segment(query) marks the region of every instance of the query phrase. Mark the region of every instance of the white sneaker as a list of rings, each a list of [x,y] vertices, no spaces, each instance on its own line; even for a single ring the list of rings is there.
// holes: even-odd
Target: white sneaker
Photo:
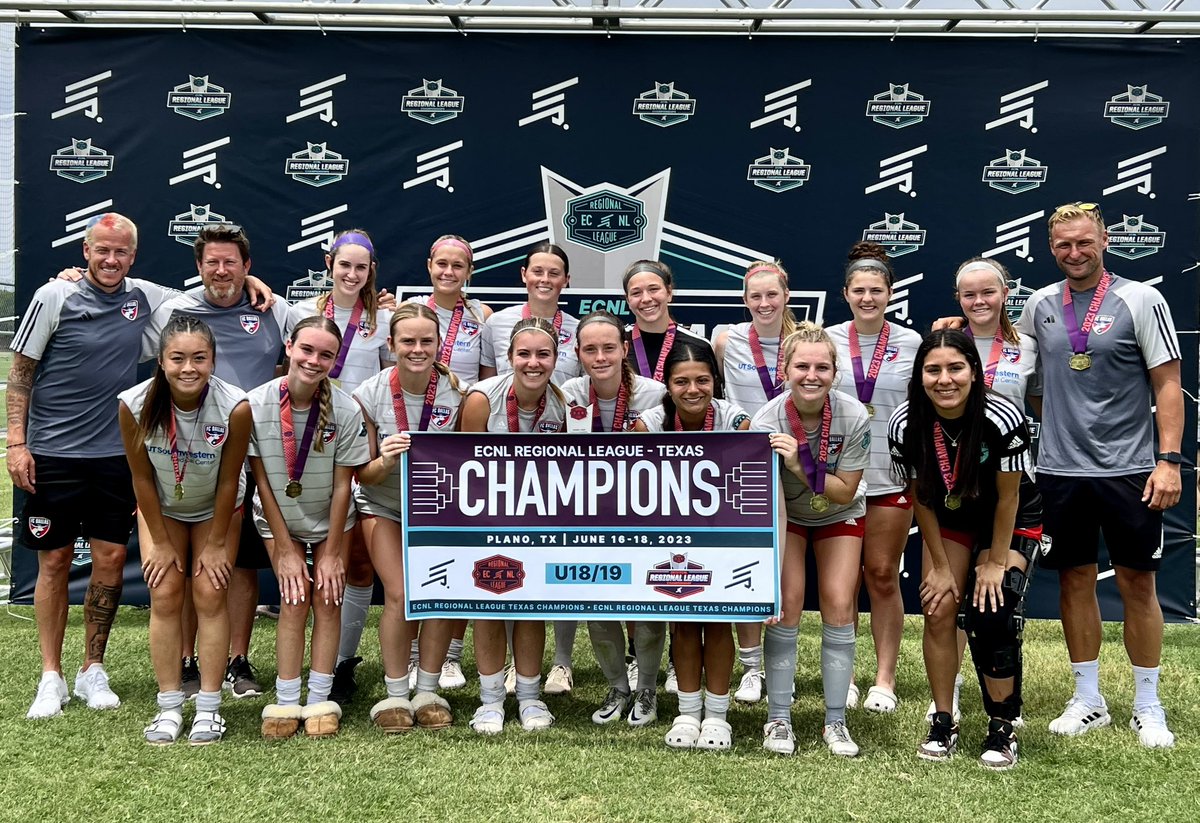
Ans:
[[[610,688],[603,703],[591,716],[592,722],[599,725],[607,724],[623,717],[633,697],[629,693],[620,691],[615,688]]]
[[[1018,760],[1018,744],[1012,724],[993,717],[989,722],[988,735],[984,742],[979,760],[980,764],[986,768],[998,771],[1007,770],[1015,766]]]
[[[628,724],[633,727],[640,727],[648,725],[656,721],[657,717],[657,698],[655,689],[636,690],[633,696],[633,702],[627,720]]]
[[[961,720],[960,701],[960,692],[963,681],[962,674],[956,675],[951,713],[953,722],[956,726]],[[925,716],[926,723],[931,723],[936,710],[935,703],[931,700]]]
[[[69,702],[70,697],[65,679],[57,672],[50,671],[43,673],[38,685],[35,698],[27,713],[27,719],[43,719],[61,715],[63,707]]]
[[[795,750],[795,738],[790,720],[774,720],[764,724],[764,736],[763,749],[782,755],[792,755]]]
[[[466,685],[466,679],[462,669],[460,661],[447,659],[443,665],[438,684],[439,688],[446,690],[453,690],[461,688]]]
[[[547,676],[543,690],[546,695],[559,695],[571,693],[573,686],[573,672],[571,667],[559,664],[553,666]]]
[[[510,664],[505,668],[504,679],[504,685],[506,694],[510,696],[515,694],[516,688],[516,681],[517,673],[514,664]]]
[[[859,754],[860,748],[853,740],[844,721],[839,721],[823,726],[823,739],[828,747],[831,754],[844,757],[854,757]]]
[[[1055,734],[1070,736],[1076,736],[1084,734],[1093,729],[1109,726],[1111,722],[1111,717],[1103,700],[1099,706],[1094,706],[1074,696],[1068,700],[1064,710],[1061,715],[1050,722],[1049,731]]]
[[[673,664],[669,664],[664,685],[664,692],[671,694],[678,694],[678,683],[675,668]],[[631,681],[631,683],[636,684],[636,681]]]
[[[765,672],[761,669],[746,671],[742,677],[739,686],[734,694],[734,698],[737,702],[749,704],[757,703],[762,700],[765,678]]]
[[[114,709],[120,706],[120,699],[111,689],[109,685],[109,678],[102,664],[92,664],[86,671],[80,670],[77,674],[74,686],[74,692],[75,696],[86,702],[89,708],[96,709]]]
[[[1165,710],[1159,702],[1148,708],[1134,711],[1130,721],[1130,728],[1138,733],[1139,739],[1142,746],[1148,748],[1172,748],[1174,744],[1174,734],[1167,728]]]
[[[856,684],[852,681],[849,685],[847,695],[845,709],[855,709],[858,707],[860,699],[860,691]]]

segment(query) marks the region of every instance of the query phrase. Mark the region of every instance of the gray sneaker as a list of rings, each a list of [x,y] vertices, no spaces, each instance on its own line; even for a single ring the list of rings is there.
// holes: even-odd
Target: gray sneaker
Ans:
[[[184,657],[182,661],[181,684],[181,689],[184,694],[185,700],[193,700],[196,696],[201,687],[197,658],[193,657]]]
[[[655,689],[643,689],[635,692],[632,706],[629,713],[627,722],[634,727],[640,727],[648,725],[656,721],[657,717],[657,699]]]
[[[235,699],[247,698],[261,696],[264,692],[257,680],[253,668],[246,657],[242,655],[238,655],[229,661],[223,685],[223,689],[230,692]]]

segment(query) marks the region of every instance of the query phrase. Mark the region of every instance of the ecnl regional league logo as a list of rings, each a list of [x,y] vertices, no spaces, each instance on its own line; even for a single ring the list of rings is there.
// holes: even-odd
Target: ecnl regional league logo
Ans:
[[[402,98],[401,111],[416,120],[433,125],[455,119],[465,109],[465,98],[452,89],[444,86],[441,79],[435,80],[423,80],[422,86],[411,90]]]
[[[473,565],[472,576],[475,587],[499,595],[521,588],[526,575],[522,562],[503,555],[494,555],[477,561]]]
[[[169,222],[168,231],[168,236],[185,245],[192,246],[200,231],[207,225],[226,223],[226,217],[211,210],[210,204],[199,205],[191,204],[189,210],[178,214]]]
[[[1123,215],[1122,222],[1107,226],[1109,243],[1108,251],[1120,257],[1132,260],[1148,256],[1158,252],[1165,244],[1166,233],[1160,231],[1158,226],[1145,222],[1142,215]]]
[[[87,183],[104,178],[114,167],[114,157],[104,149],[93,145],[91,138],[83,139],[74,138],[69,145],[58,150],[51,156],[49,169],[55,172],[57,176],[79,183]]]
[[[308,142],[307,148],[293,153],[285,162],[285,173],[295,180],[316,187],[321,187],[340,180],[349,173],[350,161],[328,147],[326,142],[316,143]]]
[[[696,101],[684,92],[676,90],[673,81],[668,83],[655,83],[654,89],[641,93],[633,102],[633,113],[644,122],[664,128],[685,122],[696,112]]]
[[[926,233],[917,223],[906,220],[904,213],[896,214],[885,213],[884,219],[870,225],[863,232],[861,240],[878,243],[887,249],[889,256],[894,257],[905,255],[919,250],[926,240]]]
[[[642,201],[614,189],[607,188],[567,200],[563,223],[569,240],[604,254],[642,241],[647,221]]]
[[[918,93],[909,90],[908,83],[903,84],[890,84],[888,90],[874,96],[867,102],[866,113],[874,122],[896,129],[900,129],[921,123],[930,114],[931,102]]]
[[[1025,149],[1016,150],[1008,149],[1003,157],[992,159],[984,169],[982,180],[992,188],[1010,194],[1018,194],[1035,189],[1045,182],[1048,174],[1048,168],[1037,160],[1027,156]]]
[[[713,573],[697,562],[688,560],[687,554],[672,554],[669,560],[656,564],[647,573],[646,583],[653,587],[654,591],[677,599],[682,599],[699,593],[712,584]]]
[[[1105,103],[1103,116],[1115,124],[1133,130],[1139,130],[1160,124],[1168,116],[1170,103],[1158,95],[1151,93],[1145,85],[1127,85],[1126,92],[1118,94]]]
[[[198,76],[190,76],[188,82],[174,87],[168,94],[167,107],[180,115],[196,120],[204,120],[223,114],[231,107],[231,94],[225,91],[223,87],[210,83],[208,75]]]
[[[811,167],[800,158],[791,155],[789,148],[770,148],[768,155],[758,158],[748,167],[747,180],[752,182],[757,187],[777,193],[787,191],[801,186],[810,179]]]

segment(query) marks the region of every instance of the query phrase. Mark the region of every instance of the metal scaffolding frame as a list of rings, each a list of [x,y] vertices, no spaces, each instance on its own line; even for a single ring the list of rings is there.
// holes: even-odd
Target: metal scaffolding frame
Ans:
[[[338,28],[474,32],[491,31],[664,33],[753,35],[757,34],[1022,35],[1190,36],[1200,33],[1200,0],[1167,0],[1157,9],[1140,0],[1025,0],[1025,8],[1012,0],[890,0],[785,0],[470,0],[452,3],[431,0],[421,3],[283,0],[0,0],[0,22],[31,26],[198,27],[320,29]]]

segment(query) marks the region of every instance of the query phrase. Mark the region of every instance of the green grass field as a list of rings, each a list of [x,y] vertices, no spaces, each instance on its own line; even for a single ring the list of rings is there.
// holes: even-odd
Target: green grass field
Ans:
[[[263,699],[225,703],[229,734],[218,746],[151,748],[142,743],[141,730],[155,710],[147,647],[148,611],[123,608],[110,647],[109,668],[124,705],[114,712],[91,712],[74,699],[57,720],[24,721],[39,669],[36,632],[27,607],[0,618],[0,754],[6,773],[0,785],[0,821],[60,821],[86,816],[108,821],[223,821],[227,820],[410,821],[849,821],[1196,821],[1200,814],[1200,630],[1193,626],[1168,626],[1162,692],[1178,742],[1172,751],[1144,751],[1127,727],[1133,690],[1117,624],[1106,624],[1101,677],[1115,725],[1074,740],[1054,737],[1045,730],[1072,688],[1059,624],[1039,621],[1026,630],[1026,726],[1017,770],[999,774],[984,771],[974,759],[984,732],[977,687],[967,678],[960,755],[948,764],[927,764],[914,757],[928,695],[920,658],[920,618],[908,618],[902,652],[899,713],[884,718],[852,710],[848,722],[864,753],[854,761],[832,758],[820,742],[819,636],[812,615],[802,624],[797,701],[792,711],[799,740],[797,756],[784,759],[762,751],[759,739],[766,704],[731,709],[736,747],[728,753],[670,751],[661,742],[676,702],[660,692],[660,722],[646,729],[595,727],[588,717],[606,691],[582,630],[576,647],[576,692],[548,700],[559,725],[535,736],[513,724],[498,738],[480,739],[465,726],[477,703],[477,683],[447,695],[457,717],[453,729],[387,737],[372,729],[367,709],[384,695],[373,623],[364,640],[368,660],[359,669],[360,694],[348,707],[338,738],[266,744],[257,733]],[[252,657],[262,665],[264,682],[272,682],[273,622],[258,621]],[[77,666],[82,646],[81,611],[73,607],[67,639],[67,667]],[[858,681],[865,691],[872,655],[865,617],[859,649]]]

